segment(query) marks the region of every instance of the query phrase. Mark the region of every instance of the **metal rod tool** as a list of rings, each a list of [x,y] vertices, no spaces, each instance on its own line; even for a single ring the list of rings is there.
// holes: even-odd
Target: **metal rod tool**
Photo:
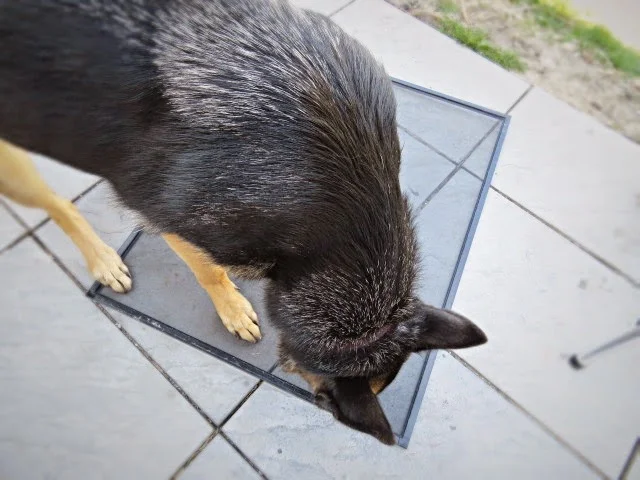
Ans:
[[[588,360],[621,344],[625,343],[635,338],[640,338],[640,319],[638,319],[634,327],[629,331],[605,343],[590,351],[583,354],[573,354],[569,359],[569,364],[575,369],[583,369],[586,365]]]

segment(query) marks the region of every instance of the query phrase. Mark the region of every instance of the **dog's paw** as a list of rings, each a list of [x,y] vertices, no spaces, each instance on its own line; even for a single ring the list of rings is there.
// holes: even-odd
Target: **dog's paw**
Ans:
[[[258,341],[262,338],[258,322],[258,318],[249,301],[244,298],[236,289],[229,289],[225,294],[224,298],[215,302],[217,312],[228,331],[246,341],[254,343]]]
[[[94,249],[91,256],[88,260],[89,270],[93,277],[102,284],[109,287],[119,293],[127,293],[132,287],[132,280],[128,269],[116,251],[106,245],[103,245]]]

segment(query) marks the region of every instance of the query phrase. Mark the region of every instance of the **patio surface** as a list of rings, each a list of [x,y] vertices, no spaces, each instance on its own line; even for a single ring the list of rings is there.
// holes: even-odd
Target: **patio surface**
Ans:
[[[578,373],[567,366],[567,356],[598,345],[632,327],[640,313],[640,147],[551,96],[519,79],[381,0],[297,0],[297,4],[329,14],[384,62],[390,75],[513,116],[453,308],[475,320],[488,334],[489,344],[463,352],[439,352],[408,450],[390,448],[336,423],[329,414],[122,314],[96,306],[83,293],[91,282],[80,257],[60,230],[43,213],[0,202],[0,478],[128,479],[291,478],[478,478],[557,479],[618,478],[640,433],[640,349],[636,340],[596,359]],[[54,190],[76,202],[104,240],[118,248],[133,226],[127,216],[110,205],[106,183],[38,156],[37,165]],[[640,479],[640,465],[634,465],[627,478]],[[466,168],[474,172],[473,152],[468,152]]]

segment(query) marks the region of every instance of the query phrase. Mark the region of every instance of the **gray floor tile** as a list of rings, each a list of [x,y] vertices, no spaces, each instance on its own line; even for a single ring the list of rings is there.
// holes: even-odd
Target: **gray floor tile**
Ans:
[[[0,201],[0,251],[26,231],[13,217]]]
[[[580,112],[538,88],[534,88],[513,110],[510,127],[492,185],[590,250],[640,282],[640,188],[640,145],[622,136],[584,113]]]
[[[487,172],[501,128],[500,128],[499,124],[482,142],[471,154],[464,162],[464,167],[479,177],[484,178]]]
[[[617,476],[640,429],[640,378],[637,367],[640,363],[640,339],[626,343],[593,360],[587,368],[577,371],[569,367],[567,360],[570,354],[588,351],[632,328],[640,310],[640,296],[638,290],[567,240],[497,193],[490,190],[454,303],[454,309],[474,320],[487,334],[489,343],[477,348],[459,350],[458,354],[507,394],[612,478]]]
[[[173,327],[206,343],[217,347],[243,360],[266,370],[270,369],[277,361],[276,343],[276,332],[270,327],[263,301],[264,293],[260,282],[253,282],[237,279],[233,280],[244,295],[252,304],[259,318],[263,337],[259,343],[252,344],[237,338],[226,330],[218,316],[208,295],[198,284],[193,274],[166,244],[161,237],[143,234],[126,258],[126,262],[134,278],[134,287],[128,294],[121,295],[104,288],[103,294]]]
[[[309,479],[356,478],[456,479],[467,478],[483,479],[510,478],[525,479],[555,478],[583,480],[597,477],[568,451],[483,381],[446,353],[440,352],[408,450],[383,445],[372,438],[337,424],[329,413],[318,410],[307,403],[264,383],[224,427],[230,438],[270,479],[302,478]]]
[[[518,76],[510,73],[423,22],[400,10],[384,0],[357,0],[332,18],[334,21],[366,46],[383,65],[390,75],[468,101],[505,113],[530,86]]]
[[[440,184],[453,169],[455,165],[451,162],[427,146],[421,143],[402,130],[398,130],[402,149],[402,160],[400,174],[400,185],[414,208],[419,207],[433,190]]]
[[[215,479],[226,480],[231,480],[256,479],[261,478],[258,474],[225,439],[218,435],[213,440],[194,460],[178,478],[181,480],[211,480]]]
[[[110,187],[106,182],[102,182],[77,202],[78,209],[91,225],[102,240],[116,250],[122,245],[135,226],[134,220],[121,208],[115,204],[114,197]],[[65,265],[87,289],[93,284],[93,279],[87,268],[83,257],[67,235],[53,222],[49,222],[37,230],[36,234],[43,242]]]
[[[396,86],[394,89],[397,101],[397,118],[400,125],[419,137],[454,161],[458,162],[463,159],[497,122],[495,118],[440,100],[406,88]]]
[[[228,364],[177,340],[128,316],[109,308],[113,316],[194,401],[214,422],[221,423],[255,385],[258,379]]]
[[[0,257],[0,271],[12,273],[3,280],[10,283],[0,290],[0,423],[0,478],[37,478],[166,478],[189,456],[212,429],[141,354],[77,288],[72,282],[32,240],[27,239]]]
[[[476,202],[481,188],[481,182],[466,171],[460,170],[435,196],[425,207],[417,217],[417,232],[422,261],[419,293],[422,300],[428,303],[439,306],[443,304],[451,278],[453,274]]]
[[[32,154],[32,158],[35,165],[41,175],[50,188],[60,196],[72,200],[98,181],[98,177],[85,173],[64,165],[41,155]],[[44,211],[37,209],[27,208],[8,200],[7,202],[13,211],[17,213],[29,227],[33,227],[48,217]]]

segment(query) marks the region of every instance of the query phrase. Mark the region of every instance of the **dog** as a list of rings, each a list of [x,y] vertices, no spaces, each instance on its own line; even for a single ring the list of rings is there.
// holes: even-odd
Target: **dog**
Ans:
[[[332,412],[339,421],[391,445],[395,438],[376,396],[392,381],[411,352],[433,349],[471,347],[487,341],[481,329],[460,314],[423,304],[414,293],[418,260],[412,213],[399,185],[401,147],[397,131],[395,101],[389,76],[368,51],[325,16],[291,7],[285,0],[0,0],[0,193],[23,205],[45,209],[78,247],[95,279],[123,294],[133,285],[127,268],[115,251],[103,243],[71,203],[55,195],[40,178],[25,150],[38,152],[108,180],[122,203],[142,218],[146,227],[162,235],[207,292],[226,328],[249,343],[262,338],[255,311],[227,276],[229,272],[267,280],[266,307],[279,333],[280,359],[285,370],[300,374],[312,387],[318,405]]]

